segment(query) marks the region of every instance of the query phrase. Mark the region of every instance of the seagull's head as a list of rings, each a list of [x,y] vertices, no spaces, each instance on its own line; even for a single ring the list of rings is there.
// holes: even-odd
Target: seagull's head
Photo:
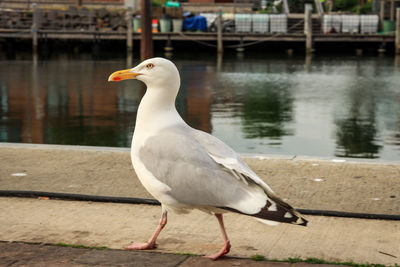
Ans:
[[[136,79],[141,81],[145,83],[148,88],[176,88],[178,91],[180,84],[180,78],[179,73],[174,63],[166,59],[159,57],[155,58],[152,58],[144,61],[135,67],[131,69],[121,70],[115,72],[110,75],[108,81],[120,81],[130,79]]]

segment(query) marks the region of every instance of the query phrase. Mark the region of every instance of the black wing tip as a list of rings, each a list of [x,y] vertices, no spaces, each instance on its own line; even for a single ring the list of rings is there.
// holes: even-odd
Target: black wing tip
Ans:
[[[305,219],[301,217],[302,218],[300,218],[302,222],[296,225],[303,226],[307,227],[308,222],[309,221]]]
[[[308,223],[308,220],[307,220],[301,216],[298,212],[293,209],[289,211],[288,210],[284,210],[285,213],[288,212],[294,216],[290,218],[286,218],[282,217],[282,214],[273,212],[268,212],[268,209],[265,209],[265,208],[258,213],[256,214],[248,214],[232,208],[226,207],[219,207],[219,208],[227,210],[233,212],[249,216],[258,218],[277,222],[282,223],[287,223],[306,227]]]

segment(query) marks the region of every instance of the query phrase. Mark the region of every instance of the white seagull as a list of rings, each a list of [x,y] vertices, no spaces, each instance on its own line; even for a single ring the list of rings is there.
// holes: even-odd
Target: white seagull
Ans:
[[[147,90],[139,105],[131,149],[131,158],[134,169],[143,186],[162,204],[162,216],[154,235],[145,243],[133,243],[124,249],[133,250],[156,249],[156,239],[167,222],[167,211],[173,211],[180,213],[186,213],[192,209],[197,209],[215,215],[219,223],[224,241],[222,249],[216,253],[205,257],[215,260],[229,252],[231,245],[225,230],[222,213],[233,212],[251,216],[267,224],[279,222],[289,223],[306,226],[307,222],[299,213],[277,196],[267,184],[253,172],[234,150],[217,138],[207,133],[190,127],[180,116],[175,107],[175,100],[180,87],[180,75],[175,65],[169,60],[162,58],[153,58],[144,61],[137,66],[131,69],[117,71],[111,74],[108,81],[120,81],[128,79],[136,79],[145,83]]]

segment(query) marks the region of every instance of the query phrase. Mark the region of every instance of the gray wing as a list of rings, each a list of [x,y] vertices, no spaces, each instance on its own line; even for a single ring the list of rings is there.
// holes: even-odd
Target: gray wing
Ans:
[[[255,184],[264,190],[268,200],[265,207],[256,214],[251,215],[262,219],[266,219],[280,222],[293,223],[303,225],[307,225],[307,221],[291,206],[276,195],[270,187],[255,173],[251,169],[236,152],[219,139],[207,133],[198,130],[194,130],[193,134],[195,138],[207,151],[209,155],[213,158],[216,163],[220,164],[223,168],[228,170],[238,179],[249,185]]]
[[[236,178],[241,180],[245,183],[253,182],[256,183],[269,193],[273,195],[273,190],[260,178],[252,170],[243,160],[236,152],[223,142],[217,138],[209,134],[202,131],[194,130],[193,135],[197,141],[206,149],[208,154],[213,158],[215,162],[232,172],[232,173]]]
[[[184,126],[165,129],[162,133],[149,138],[139,152],[139,157],[147,169],[159,180],[171,188],[168,194],[179,202],[185,205],[202,207],[206,206],[222,208],[260,218],[264,222],[268,220],[306,225],[307,221],[288,204],[275,195],[272,191],[247,165],[231,148],[218,139],[206,133]]]
[[[237,210],[244,213],[251,214],[259,212],[266,204],[268,198],[263,189],[255,183],[245,183],[237,178],[229,169],[225,168],[215,161],[210,155],[207,150],[194,136],[196,130],[186,127],[172,127],[162,131],[161,133],[149,138],[144,145],[139,151],[139,157],[145,166],[157,179],[171,188],[168,194],[179,202],[186,205],[193,206],[225,207]]]

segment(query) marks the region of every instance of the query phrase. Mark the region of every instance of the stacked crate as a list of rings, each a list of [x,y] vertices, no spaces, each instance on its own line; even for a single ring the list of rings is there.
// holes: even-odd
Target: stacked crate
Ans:
[[[236,32],[251,32],[252,16],[251,14],[235,14],[234,19]]]
[[[377,33],[378,29],[379,18],[378,15],[362,15],[360,16],[361,26],[361,33]]]
[[[252,16],[253,32],[261,33],[265,33],[269,32],[269,15],[267,14],[253,14]]]
[[[269,16],[270,26],[270,32],[275,33],[287,33],[287,15],[285,14],[272,14]]]
[[[360,19],[359,15],[342,15],[342,33],[358,33],[359,31]]]
[[[341,30],[341,24],[342,20],[341,15],[337,15],[327,14],[323,16],[323,32],[326,33],[337,32],[338,34]]]

